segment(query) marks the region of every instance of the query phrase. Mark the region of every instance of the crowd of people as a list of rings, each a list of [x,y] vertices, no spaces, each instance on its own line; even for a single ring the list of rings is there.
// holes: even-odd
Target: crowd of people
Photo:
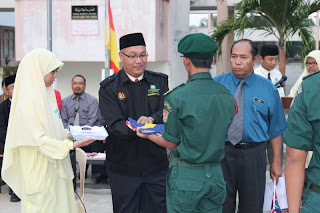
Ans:
[[[276,183],[283,174],[283,142],[287,145],[285,168],[289,213],[300,212],[303,184],[306,175],[307,182],[301,212],[320,212],[316,207],[320,199],[320,143],[317,129],[320,125],[320,113],[317,106],[319,99],[317,88],[320,84],[319,76],[320,50],[311,51],[305,58],[305,69],[288,95],[294,98],[287,122],[280,98],[285,96],[283,86],[275,87],[283,75],[276,68],[279,52],[277,45],[263,45],[260,52],[261,66],[254,68],[258,61],[258,48],[253,41],[246,39],[237,40],[232,46],[230,53],[231,72],[212,77],[209,72],[218,47],[212,38],[201,33],[187,35],[179,41],[178,47],[188,78],[187,82],[171,90],[168,87],[168,75],[146,70],[148,55],[146,44],[142,32],[122,36],[119,41],[120,47],[119,57],[123,66],[122,70],[100,82],[99,100],[86,92],[86,77],[77,74],[71,80],[72,94],[62,100],[58,91],[54,90],[52,85],[63,64],[52,52],[42,49],[36,49],[30,52],[22,59],[16,75],[6,77],[2,83],[3,94],[1,98],[0,111],[0,151],[3,155],[2,178],[12,189],[11,202],[21,201],[23,212],[77,212],[74,193],[75,167],[71,165],[75,160],[71,150],[82,147],[86,152],[106,152],[105,165],[91,168],[94,182],[108,181],[110,185],[114,212],[118,213],[181,212],[218,212],[229,213],[262,212],[265,190],[267,158],[270,164],[270,176]],[[67,130],[69,125],[92,126],[106,126],[109,135],[105,141],[95,141],[91,138],[75,141]],[[142,124],[164,124],[164,133],[147,135],[129,128],[126,123],[129,117]],[[314,151],[309,156],[307,161],[307,151]]]

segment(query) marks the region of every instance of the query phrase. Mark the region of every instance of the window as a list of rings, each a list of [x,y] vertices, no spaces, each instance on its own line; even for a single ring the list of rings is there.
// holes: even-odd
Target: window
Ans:
[[[3,58],[7,58],[11,59],[15,58],[15,34],[14,29],[12,29],[4,28],[3,31],[3,37],[2,35],[3,41]]]

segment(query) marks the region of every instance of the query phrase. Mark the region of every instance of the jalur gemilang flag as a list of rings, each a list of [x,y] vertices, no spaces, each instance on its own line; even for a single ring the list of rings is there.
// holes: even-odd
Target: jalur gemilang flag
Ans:
[[[280,208],[278,200],[276,191],[274,191],[274,195],[271,206],[271,211],[269,212],[274,213],[281,213],[281,208]]]
[[[110,4],[110,0],[108,3],[108,9],[109,19],[106,25],[105,30],[105,46],[109,49],[110,53],[110,69],[113,69],[114,73],[116,73],[118,72],[120,67],[119,65],[118,52],[116,38],[115,31],[114,27],[112,14]]]

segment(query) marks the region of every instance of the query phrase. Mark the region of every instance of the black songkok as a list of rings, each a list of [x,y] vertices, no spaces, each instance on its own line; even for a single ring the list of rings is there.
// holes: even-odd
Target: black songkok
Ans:
[[[274,45],[263,45],[261,49],[261,51],[260,55],[264,58],[266,56],[275,56],[279,55],[279,53],[278,46]]]
[[[121,37],[119,41],[120,45],[120,50],[121,50],[128,47],[135,46],[146,46],[142,33],[134,33],[132,34],[128,34]]]
[[[6,87],[11,84],[15,82],[16,75],[12,75],[8,76],[4,79],[5,85]]]

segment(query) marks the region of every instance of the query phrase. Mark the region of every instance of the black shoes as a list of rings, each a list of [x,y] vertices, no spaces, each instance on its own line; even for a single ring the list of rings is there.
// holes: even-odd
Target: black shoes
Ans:
[[[107,184],[108,182],[108,177],[104,175],[100,174],[102,173],[97,173],[93,175],[92,176],[92,181],[95,183],[100,183]]]
[[[20,198],[13,192],[12,192],[10,200],[12,202],[19,202],[20,200]]]

